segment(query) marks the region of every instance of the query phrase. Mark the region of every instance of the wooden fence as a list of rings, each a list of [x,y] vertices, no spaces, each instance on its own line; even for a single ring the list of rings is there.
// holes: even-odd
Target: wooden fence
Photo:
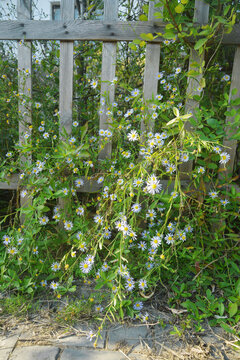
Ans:
[[[59,89],[60,131],[64,126],[67,132],[71,134],[72,122],[73,76],[73,40],[99,40],[103,42],[102,56],[101,95],[108,93],[110,102],[114,102],[114,86],[108,84],[115,78],[117,41],[131,41],[139,37],[141,33],[164,33],[165,23],[154,20],[154,12],[163,10],[155,7],[154,1],[149,1],[149,10],[148,21],[140,22],[124,22],[118,21],[118,0],[104,0],[104,17],[103,21],[74,20],[74,0],[61,0],[61,21],[32,20],[32,0],[18,0],[17,8],[18,20],[0,21],[0,40],[18,40],[19,92],[31,98],[32,88],[31,76],[26,79],[22,74],[27,68],[31,74],[32,62],[31,40],[60,40],[60,80]],[[146,58],[144,76],[143,94],[145,99],[150,99],[157,94],[158,81],[155,76],[159,72],[160,62],[160,48],[163,38],[158,37],[146,45]],[[232,33],[223,35],[222,44],[237,44],[234,60],[229,100],[240,97],[240,90],[233,96],[231,90],[240,87],[240,25],[235,25]],[[197,88],[202,75],[195,79],[191,78],[188,83],[185,112],[193,112],[200,105],[197,101],[192,99],[192,95],[199,94]],[[204,24],[208,23],[209,5],[201,0],[195,0],[194,21],[199,24]],[[229,139],[230,135],[227,129],[223,145],[228,146],[231,159],[228,165],[228,174],[232,173],[237,145],[237,141]],[[9,182],[0,182],[0,189],[18,189],[20,184],[18,175],[13,175]],[[96,192],[102,186],[93,181],[85,181],[85,185],[81,188],[80,192]],[[191,50],[189,64],[189,68],[193,70],[194,62],[202,63],[204,53],[200,57],[196,51]],[[25,119],[28,125],[32,123],[31,112],[28,106],[20,102],[19,107],[20,112],[26,114]],[[109,120],[104,111],[100,118],[100,128],[106,130],[109,126]],[[98,158],[103,159],[111,155],[111,142],[100,153]],[[19,141],[22,142],[24,133],[28,129],[20,121],[19,126]],[[192,170],[192,162],[182,165],[181,170],[186,173]],[[227,117],[226,123],[233,122],[234,118]],[[141,130],[145,129],[145,123],[141,123]]]

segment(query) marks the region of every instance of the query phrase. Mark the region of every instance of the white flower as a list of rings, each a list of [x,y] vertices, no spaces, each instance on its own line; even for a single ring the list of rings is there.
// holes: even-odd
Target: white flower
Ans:
[[[179,74],[181,72],[181,68],[179,67],[177,67],[175,71],[175,74]]]
[[[153,175],[152,174],[148,180],[147,179],[146,192],[147,192],[153,195],[156,195],[154,194],[159,193],[162,188],[162,184],[160,184],[160,182],[156,177],[154,174]]]
[[[84,183],[83,179],[76,179],[75,181],[75,185],[78,189],[79,187],[84,185]]]
[[[131,132],[127,134],[127,137],[129,141],[137,141],[139,138],[139,136],[136,130],[131,130]]]
[[[52,271],[56,272],[56,271],[60,270],[60,264],[58,262],[54,262],[51,266]]]
[[[225,75],[222,77],[222,81],[226,81],[226,82],[230,80],[230,76],[229,75]]]
[[[59,284],[59,283],[52,281],[50,285],[50,288],[54,290],[58,288]]]
[[[90,84],[93,89],[95,89],[97,87],[98,83],[96,80],[92,80]]]
[[[218,197],[218,196],[217,192],[213,191],[210,191],[209,194],[209,196],[213,199],[217,197]]]
[[[131,95],[134,97],[138,96],[140,92],[139,89],[135,89],[131,91]]]
[[[80,264],[80,268],[83,273],[85,273],[85,274],[90,272],[92,267],[92,263],[91,265],[88,261],[82,261]]]
[[[189,159],[189,155],[186,153],[182,153],[181,156],[180,160],[183,162],[187,162]]]
[[[41,225],[46,225],[48,223],[49,219],[47,216],[44,216],[40,218],[39,221]]]
[[[92,329],[91,332],[90,330],[87,336],[87,340],[92,341],[93,338],[97,336],[93,333]]]
[[[20,195],[23,199],[27,194],[27,190],[22,190],[20,194]]]
[[[200,166],[197,170],[198,173],[204,174],[205,172],[205,171],[204,167]]]
[[[137,302],[133,305],[133,309],[136,310],[141,310],[143,307],[143,303],[140,301]]]
[[[99,215],[95,215],[94,218],[94,222],[101,225],[103,224],[103,217]]]
[[[104,177],[102,175],[99,179],[98,177],[97,183],[100,184],[104,181]]]
[[[161,80],[164,75],[163,72],[160,72],[156,74],[156,79],[160,80],[160,78]]]
[[[76,210],[77,215],[83,216],[84,214],[84,208],[82,207],[78,207]]]
[[[146,242],[145,241],[141,241],[138,245],[138,248],[142,250],[142,251],[146,249]]]
[[[132,205],[132,208],[131,208],[134,213],[139,213],[141,210],[141,205],[137,203],[136,203]]]
[[[151,245],[153,249],[155,249],[161,244],[162,238],[161,236],[157,236],[157,235],[153,237],[151,241]]]
[[[49,133],[47,132],[43,133],[44,140],[45,138],[46,140],[49,136]]]
[[[223,206],[225,207],[229,202],[227,199],[223,199],[225,200],[221,199],[220,201]]]
[[[64,228],[68,231],[70,231],[72,229],[73,225],[74,224],[70,221],[65,221],[64,224]]]
[[[220,154],[220,158],[221,156],[220,163],[222,164],[226,164],[230,159],[230,155],[228,153],[224,152],[223,152],[221,153]]]
[[[138,283],[139,288],[144,291],[147,286],[147,281],[144,279],[140,279]]]

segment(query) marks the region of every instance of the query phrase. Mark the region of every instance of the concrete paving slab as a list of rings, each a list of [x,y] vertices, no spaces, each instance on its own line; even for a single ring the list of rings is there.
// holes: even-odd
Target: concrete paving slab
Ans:
[[[9,360],[35,360],[33,359],[40,360],[55,360],[59,350],[58,348],[49,346],[30,346],[26,347],[20,347],[15,349],[11,355]]]
[[[126,360],[125,356],[118,352],[100,351],[96,350],[78,349],[65,349],[61,355],[61,360]]]
[[[14,347],[19,338],[19,335],[21,334],[15,334],[13,335],[9,334],[9,335],[5,337],[5,336],[0,338],[0,359],[3,360],[8,360],[8,358]]]
[[[140,342],[140,338],[142,339],[146,339],[149,334],[149,329],[145,326],[134,326],[128,327],[125,325],[121,325],[123,326],[117,326],[109,329],[108,331],[108,335],[107,348],[112,350],[117,348],[120,343],[125,344],[131,346],[137,346]]]
[[[78,347],[83,347],[94,348],[94,347],[95,338],[94,337],[91,342],[88,338],[87,340],[87,336],[78,336],[74,335],[72,336],[68,336],[61,339],[57,339],[52,343],[56,346],[64,346],[71,347],[69,346]],[[106,333],[104,330],[101,335],[102,337],[103,338],[98,337],[97,348],[102,348],[103,350]]]

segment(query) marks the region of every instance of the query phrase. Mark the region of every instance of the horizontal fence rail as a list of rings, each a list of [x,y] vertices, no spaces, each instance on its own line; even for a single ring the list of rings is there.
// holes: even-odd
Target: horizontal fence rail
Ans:
[[[134,21],[132,22],[116,21],[84,20],[79,19],[77,20],[60,21],[54,20],[25,20],[21,21],[17,20],[4,20],[0,21],[0,40],[68,40],[72,41],[77,40],[114,41],[131,41],[140,37],[142,33],[152,33],[154,37],[158,33],[164,34],[166,23],[153,20],[149,21]],[[236,24],[230,34],[223,34],[219,33],[219,39],[223,44],[236,45],[240,45],[240,24]],[[159,35],[157,38],[152,41],[157,43],[161,42],[165,39]],[[193,43],[197,40],[190,37],[188,41]]]

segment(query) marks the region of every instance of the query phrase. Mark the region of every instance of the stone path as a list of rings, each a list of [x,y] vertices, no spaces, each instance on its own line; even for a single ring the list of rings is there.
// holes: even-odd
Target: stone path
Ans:
[[[224,343],[216,333],[220,330],[215,328],[216,334],[204,335],[198,339],[196,337],[187,342],[170,333],[173,328],[169,325],[162,327],[158,325],[146,326],[148,325],[137,324],[129,326],[120,324],[116,324],[103,331],[102,336],[99,340],[96,347],[94,347],[94,338],[91,342],[87,339],[86,334],[89,330],[86,326],[81,326],[75,327],[75,333],[59,334],[55,336],[44,335],[43,329],[40,325],[33,328],[19,327],[4,335],[0,336],[0,360],[7,360],[100,360],[153,360],[157,359],[166,360],[189,360],[195,359],[200,360],[204,359],[208,360],[213,359],[235,360],[240,359],[240,355],[231,351],[231,349],[225,347]]]

